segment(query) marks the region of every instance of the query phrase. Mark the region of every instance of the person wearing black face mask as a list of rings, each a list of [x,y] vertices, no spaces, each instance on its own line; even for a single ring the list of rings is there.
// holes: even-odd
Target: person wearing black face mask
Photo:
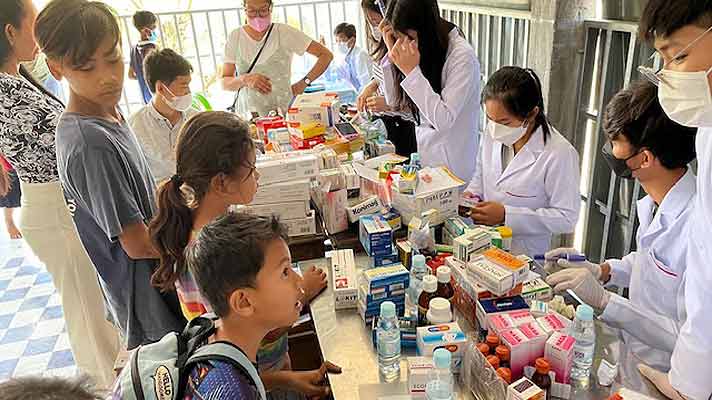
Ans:
[[[625,386],[643,392],[648,390],[637,368],[640,362],[662,371],[670,371],[670,360],[680,328],[685,321],[683,279],[686,269],[687,241],[678,239],[686,234],[696,190],[695,176],[688,165],[695,157],[695,129],[684,127],[670,120],[663,111],[657,98],[656,87],[649,82],[637,82],[616,94],[606,108],[603,125],[608,140],[602,151],[603,156],[618,177],[639,181],[647,196],[637,202],[639,228],[636,240],[637,250],[620,260],[612,259],[600,264],[588,262],[569,262],[564,259],[557,262],[564,269],[548,277],[547,281],[557,293],[571,288],[586,303],[603,312],[600,318],[610,326],[621,330],[623,341],[620,364],[621,383]],[[605,289],[606,284],[629,288],[629,299],[624,298]],[[546,254],[545,258],[553,258],[557,255],[577,251],[573,249],[558,249]]]

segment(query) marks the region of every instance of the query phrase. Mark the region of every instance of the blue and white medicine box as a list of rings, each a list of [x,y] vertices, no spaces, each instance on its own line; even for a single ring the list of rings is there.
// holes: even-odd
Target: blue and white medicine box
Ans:
[[[369,256],[380,255],[385,256],[393,254],[393,231],[390,225],[378,215],[367,215],[359,218],[359,238],[362,245],[366,252]]]

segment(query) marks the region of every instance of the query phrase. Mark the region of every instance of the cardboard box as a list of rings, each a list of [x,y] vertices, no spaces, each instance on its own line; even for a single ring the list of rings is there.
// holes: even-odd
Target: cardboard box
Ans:
[[[346,208],[347,204],[347,190],[343,189],[329,192],[324,192],[319,189],[317,190],[320,198],[318,204],[319,204],[325,226],[329,233],[333,234],[342,232],[348,230],[348,220]]]
[[[335,169],[321,170],[317,176],[317,180],[322,190],[334,191],[339,190],[346,189],[346,176],[340,168],[333,168]]]
[[[381,209],[380,217],[391,226],[392,230],[395,232],[402,228],[402,218],[400,214],[394,209],[392,208],[387,210],[385,209]]]
[[[528,339],[520,330],[515,328],[502,333],[500,337],[501,341],[510,351],[510,362],[513,379],[517,379],[523,375],[524,367],[528,365],[530,352]]]
[[[400,240],[396,242],[396,248],[398,252],[399,258],[404,266],[409,270],[411,266],[412,254],[412,248],[408,240]]]
[[[544,356],[546,342],[548,338],[548,336],[539,325],[537,322],[531,322],[521,325],[518,329],[528,338],[529,354],[528,365],[532,365],[537,358]]]
[[[290,134],[290,139],[289,143],[294,150],[306,150],[311,149],[321,144],[325,143],[325,138],[322,133],[322,135],[313,136],[308,138],[302,138],[294,134]]]
[[[285,220],[281,222],[287,227],[289,236],[292,237],[310,235],[316,234],[315,212],[312,209],[308,217],[300,219]]]
[[[535,321],[534,317],[533,317],[528,309],[526,310],[520,310],[509,312],[508,315],[512,320],[515,326],[519,327],[525,324],[534,323]]]
[[[370,258],[370,265],[372,268],[376,268],[400,263],[398,252],[395,249],[392,254],[388,255],[380,255],[374,256]]]
[[[425,396],[425,391],[429,378],[429,374],[434,367],[432,357],[407,357],[408,373],[408,380],[409,392],[413,397],[424,398]]]
[[[358,221],[360,217],[367,215],[375,214],[379,212],[382,208],[382,204],[377,196],[371,196],[363,200],[353,201],[348,203],[350,204],[346,208],[349,222],[353,223]]]
[[[353,251],[354,250],[349,249],[345,250],[335,250],[326,255],[330,258],[332,288],[334,296],[334,309],[341,309],[356,308],[358,301],[358,290],[356,268]]]
[[[451,234],[453,238],[464,235],[466,229],[470,229],[474,228],[473,224],[466,223],[464,219],[458,216],[449,218],[445,221],[445,229]]]
[[[318,93],[303,94],[296,96],[292,103],[287,111],[287,121],[296,121],[304,123],[319,123],[325,126],[333,126],[338,116],[338,111],[339,103],[337,94],[332,92],[316,92]]]
[[[528,379],[524,377],[509,385],[507,389],[507,400],[545,400],[546,393]]]
[[[482,258],[467,263],[467,271],[477,282],[496,296],[501,296],[514,288],[515,284],[515,278],[512,271],[502,268]]]
[[[468,339],[456,321],[451,323],[421,327],[417,327],[417,348],[419,356],[432,356],[434,351],[439,348],[444,348],[452,353],[452,369],[459,372],[465,347],[468,343]]]
[[[315,155],[307,154],[283,159],[261,160],[257,160],[256,167],[260,175],[260,185],[267,185],[280,182],[308,179],[315,177],[319,171],[318,161]]]
[[[435,221],[431,221],[431,225],[443,224],[446,219],[457,215],[457,204],[459,196],[459,189],[464,183],[450,172],[446,167],[432,168],[426,167],[419,172],[420,180],[415,194],[411,195],[400,193],[396,190],[392,191],[392,206],[399,211],[403,217],[403,224],[409,223],[411,218],[419,216],[424,212],[435,208],[438,212],[438,219]],[[423,177],[425,174],[430,177],[430,182],[425,182]]]
[[[378,216],[364,216],[359,219],[359,237],[362,245],[367,254],[371,256],[376,255],[388,255],[392,254],[393,248],[393,231],[389,224],[384,221]]]
[[[541,278],[538,278],[524,282],[522,292],[522,296],[528,301],[538,300],[539,301],[546,301],[550,300],[553,296],[553,292],[551,287],[547,284],[545,280]]]
[[[515,276],[515,283],[521,283],[525,281],[529,271],[528,265],[525,262],[509,253],[495,247],[492,247],[483,253],[483,256],[490,261],[513,272]]]
[[[263,185],[261,181],[251,205],[268,204],[281,204],[285,202],[296,202],[300,201],[309,202],[310,198],[310,189],[311,185],[309,179],[302,179],[293,181],[276,183],[269,185]]]
[[[465,234],[454,238],[453,243],[454,252],[453,256],[460,261],[467,262],[473,261],[477,255],[484,253],[491,247],[490,235],[485,229],[476,228],[471,230],[467,230]]]
[[[355,190],[360,188],[360,182],[359,177],[354,169],[352,165],[346,164],[342,164],[341,169],[343,170],[346,177],[347,185],[347,189],[351,190]]]
[[[275,215],[281,220],[300,219],[307,218],[311,212],[309,201],[298,201],[296,202],[286,202],[279,204],[268,204],[250,205],[244,207],[245,211],[260,216],[268,216]]]
[[[480,299],[477,302],[477,320],[480,327],[487,327],[487,316],[507,313],[519,310],[527,310],[530,308],[521,296],[511,296],[511,297]]]
[[[546,342],[544,357],[549,361],[552,370],[556,375],[556,382],[564,384],[568,384],[570,379],[570,372],[573,362],[575,339],[572,337],[559,332],[554,332]]]
[[[285,127],[279,127],[277,128],[271,128],[266,130],[266,134],[269,142],[283,144],[290,144],[290,135],[289,130]]]
[[[568,319],[555,312],[551,312],[547,315],[536,319],[539,324],[545,333],[549,336],[556,332],[566,333],[569,329],[572,324],[572,322]]]
[[[516,328],[511,318],[506,314],[499,314],[497,315],[492,315],[487,318],[487,322],[488,330],[495,333],[498,337],[505,332]]]

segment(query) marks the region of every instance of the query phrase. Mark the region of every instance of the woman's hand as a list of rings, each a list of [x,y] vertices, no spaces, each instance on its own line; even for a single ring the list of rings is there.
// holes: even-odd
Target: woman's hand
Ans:
[[[486,201],[488,202],[480,202],[471,208],[471,216],[475,223],[492,226],[504,223],[505,221],[505,208],[502,203]]]
[[[403,74],[408,75],[419,65],[420,61],[420,52],[419,52],[417,40],[413,40],[400,38],[395,43],[388,53],[389,59],[400,69]]]
[[[378,82],[376,80],[372,80],[369,84],[364,87],[360,93],[357,98],[357,107],[358,111],[362,112],[366,111],[367,104],[367,100],[371,97],[376,94],[378,86]]]
[[[304,80],[301,80],[291,85],[292,94],[295,96],[302,94],[306,88],[308,86]]]
[[[271,79],[264,75],[257,73],[251,73],[249,74],[245,74],[240,77],[243,82],[245,86],[256,90],[262,94],[266,95],[271,93],[272,89]]]
[[[381,96],[372,96],[366,100],[366,107],[370,112],[374,112],[378,113],[388,111],[390,107],[386,104],[385,97]]]
[[[388,50],[391,50],[395,44],[396,40],[395,32],[391,24],[384,19],[383,19],[378,27],[382,34],[382,36]]]

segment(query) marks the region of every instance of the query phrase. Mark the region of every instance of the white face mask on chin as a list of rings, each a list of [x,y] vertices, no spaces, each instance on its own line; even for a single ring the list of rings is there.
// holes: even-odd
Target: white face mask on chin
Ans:
[[[663,70],[659,72],[661,82],[658,87],[658,95],[661,106],[670,119],[682,125],[690,127],[712,127],[712,87],[710,87],[708,76],[712,71],[712,67],[706,71],[692,72],[682,72]]]
[[[511,146],[524,136],[527,130],[527,123],[525,122],[519,127],[511,127],[493,122],[495,121],[488,121],[487,130],[488,134],[496,141],[501,143],[507,146]]]
[[[166,87],[169,94],[173,96],[173,99],[171,100],[164,96],[165,101],[167,105],[176,111],[180,112],[184,112],[188,110],[192,105],[193,99],[191,93],[181,96],[176,96]]]

